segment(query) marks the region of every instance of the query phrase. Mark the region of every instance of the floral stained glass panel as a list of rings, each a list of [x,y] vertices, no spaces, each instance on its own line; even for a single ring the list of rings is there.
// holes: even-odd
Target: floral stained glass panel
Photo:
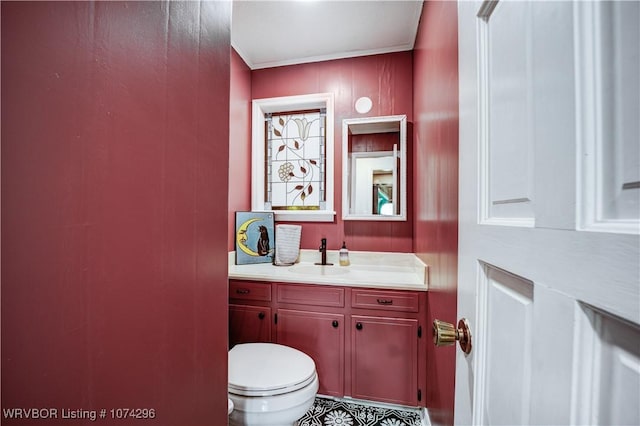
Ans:
[[[265,146],[266,150],[265,185],[265,191],[267,207],[274,210],[292,209],[307,210],[315,210],[324,209],[325,195],[325,119],[326,113],[322,110],[267,115],[266,120],[267,128]]]

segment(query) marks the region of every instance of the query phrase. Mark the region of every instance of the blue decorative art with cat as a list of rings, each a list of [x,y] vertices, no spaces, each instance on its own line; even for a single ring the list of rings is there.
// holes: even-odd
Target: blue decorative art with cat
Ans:
[[[236,264],[272,263],[275,251],[275,237],[274,217],[273,213],[267,212],[236,212],[235,243]]]

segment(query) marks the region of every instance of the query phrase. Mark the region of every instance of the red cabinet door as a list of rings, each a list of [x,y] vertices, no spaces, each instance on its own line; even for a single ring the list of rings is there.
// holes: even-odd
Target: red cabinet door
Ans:
[[[229,304],[229,349],[239,343],[272,342],[271,308],[267,307]]]
[[[353,315],[351,319],[351,359],[352,365],[351,396],[354,398],[413,406],[417,406],[418,380],[417,364],[418,348],[418,320],[414,319],[391,318]]]
[[[298,349],[310,356],[314,360],[319,378],[319,394],[341,397],[344,396],[344,342],[345,330],[344,315],[283,309],[278,309],[277,314],[277,343]]]

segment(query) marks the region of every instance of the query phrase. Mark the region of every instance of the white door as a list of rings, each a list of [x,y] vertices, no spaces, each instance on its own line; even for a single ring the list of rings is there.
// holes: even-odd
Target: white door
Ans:
[[[457,348],[455,424],[604,424],[609,425],[640,424],[640,130],[640,2],[464,1],[459,3],[460,135],[459,263],[458,316],[469,319],[474,344],[469,356]]]

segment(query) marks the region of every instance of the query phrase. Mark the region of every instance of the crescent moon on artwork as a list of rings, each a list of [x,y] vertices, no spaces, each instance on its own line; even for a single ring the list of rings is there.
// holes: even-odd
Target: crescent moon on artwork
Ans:
[[[252,250],[246,245],[247,239],[246,233],[248,228],[253,222],[263,220],[259,218],[254,218],[248,220],[241,224],[236,234],[236,241],[239,247],[242,251],[248,255],[257,257],[260,256],[257,252]]]

